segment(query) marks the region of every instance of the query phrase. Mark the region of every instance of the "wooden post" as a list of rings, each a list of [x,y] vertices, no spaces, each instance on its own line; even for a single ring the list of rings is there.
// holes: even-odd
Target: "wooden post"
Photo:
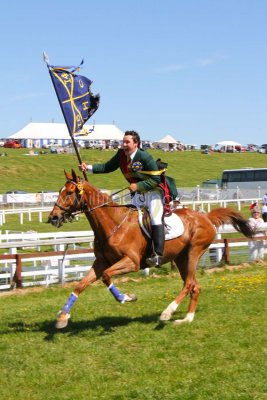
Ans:
[[[21,288],[22,286],[22,259],[20,254],[17,254],[16,257],[16,284],[17,288]]]
[[[17,288],[21,288],[22,286],[22,275],[21,277],[22,271],[22,257],[20,254],[16,254],[16,268],[10,287],[10,289],[13,290],[16,285]]]
[[[224,252],[223,256],[226,264],[230,264],[229,253],[229,241],[228,239],[224,239]]]

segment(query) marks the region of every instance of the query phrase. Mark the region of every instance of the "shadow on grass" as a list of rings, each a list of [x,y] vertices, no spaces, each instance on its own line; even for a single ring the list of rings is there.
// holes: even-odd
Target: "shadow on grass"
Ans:
[[[146,315],[134,318],[117,316],[105,316],[97,318],[93,320],[86,320],[74,321],[70,320],[68,325],[66,328],[59,330],[55,328],[55,321],[44,321],[39,323],[29,324],[20,321],[8,324],[8,329],[0,331],[0,334],[24,333],[37,332],[43,332],[47,333],[44,339],[51,342],[56,334],[78,335],[84,331],[92,331],[97,333],[97,336],[102,336],[114,333],[117,328],[129,325],[135,323],[146,324],[157,323],[153,330],[162,330],[167,324],[158,320],[158,314],[152,314],[150,315]]]

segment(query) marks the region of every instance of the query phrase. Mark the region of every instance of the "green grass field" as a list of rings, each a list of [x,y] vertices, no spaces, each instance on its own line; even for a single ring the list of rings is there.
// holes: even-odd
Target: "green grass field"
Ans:
[[[202,288],[196,319],[191,325],[176,326],[171,323],[159,324],[158,318],[162,310],[172,301],[181,285],[181,280],[177,281],[176,276],[162,275],[139,279],[139,281],[117,282],[121,290],[137,293],[138,299],[137,303],[121,305],[115,302],[102,283],[86,289],[75,305],[69,326],[62,332],[57,332],[54,327],[55,315],[70,294],[72,287],[29,290],[15,294],[1,296],[0,303],[1,366],[0,383],[1,398],[7,400],[74,400],[96,400],[100,399],[121,400],[139,399],[150,400],[202,400],[206,399],[217,400],[265,400],[267,391],[266,376],[267,359],[266,333],[266,268],[253,266],[239,271],[198,275]],[[184,302],[174,317],[179,319],[185,315],[188,302]]]
[[[72,168],[78,172],[78,162],[75,154],[46,154],[35,156],[25,156],[29,149],[2,149],[9,155],[6,157],[0,157],[0,168],[1,172],[0,193],[4,193],[9,190],[16,189],[31,192],[45,191],[50,190],[57,191],[64,183],[64,169],[70,172]],[[167,174],[174,177],[176,180],[177,187],[194,187],[209,179],[220,179],[224,169],[246,167],[266,167],[267,158],[265,154],[253,153],[213,153],[209,155],[205,155],[198,151],[194,151],[167,153],[161,151],[156,150],[150,151],[155,159],[160,158],[169,164]],[[119,189],[128,185],[120,171],[109,174],[93,175],[88,176],[91,182],[99,188],[112,189]],[[109,151],[91,150],[81,149],[81,159],[90,163],[95,163],[107,161],[115,152]]]

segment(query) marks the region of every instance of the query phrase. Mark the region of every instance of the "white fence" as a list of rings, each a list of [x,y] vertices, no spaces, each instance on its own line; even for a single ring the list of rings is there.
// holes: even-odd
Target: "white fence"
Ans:
[[[78,231],[69,233],[64,232],[54,233],[38,233],[6,234],[0,235],[0,249],[6,249],[7,253],[0,255],[0,290],[7,290],[14,285],[13,277],[19,264],[21,271],[21,281],[24,287],[42,285],[47,285],[80,279],[87,273],[95,258],[93,251],[93,245],[94,235],[92,231]],[[218,264],[222,260],[225,250],[225,243],[212,243],[208,251],[202,256],[199,264],[200,268]],[[249,255],[248,246],[249,240],[243,238],[240,242],[229,242],[228,246],[236,257],[241,262],[248,261]],[[222,234],[236,232],[231,226],[225,226],[220,228],[217,235],[217,239],[220,239]],[[20,251],[28,249],[37,251],[25,254]],[[149,273],[149,269],[145,269],[145,274]],[[267,223],[263,226],[267,231]],[[49,250],[53,247],[53,251]]]
[[[7,253],[0,255],[0,290],[5,290],[11,288],[18,262],[21,263],[21,277],[24,287],[40,285],[48,285],[54,283],[63,283],[69,280],[81,279],[91,266],[95,258],[93,251],[93,245],[94,235],[92,231],[78,231],[70,233],[63,232],[55,233],[35,233],[37,232],[16,234],[9,233],[0,235],[0,249],[6,249]],[[32,253],[22,253],[18,254],[18,249],[23,250],[31,250]],[[39,252],[33,253],[34,249]],[[50,251],[51,247],[54,251]]]
[[[242,211],[242,208],[247,210],[249,205],[257,200],[260,204],[261,199],[257,198],[252,198],[248,199],[215,200],[217,199],[209,200],[185,200],[181,201],[181,204],[190,207],[194,210],[198,209],[200,206],[204,211],[209,212],[212,208],[217,207],[236,207],[238,211]],[[18,215],[20,225],[24,224],[25,220],[31,222],[34,214],[38,214],[38,221],[43,223],[44,214],[50,213],[54,205],[49,206],[37,207],[31,207],[4,209],[0,209],[0,226],[4,226],[7,222],[8,216],[13,215]],[[77,220],[79,217],[77,214]]]
[[[10,215],[19,215],[19,219],[21,226],[24,222],[24,218],[28,218],[28,221],[31,222],[32,220],[32,215],[34,214],[38,214],[38,220],[39,222],[43,222],[43,214],[46,213],[51,212],[52,208],[52,206],[48,206],[44,207],[38,207],[30,208],[32,207],[27,208],[9,209],[4,209],[0,210],[0,226],[4,225],[6,222],[7,217]]]

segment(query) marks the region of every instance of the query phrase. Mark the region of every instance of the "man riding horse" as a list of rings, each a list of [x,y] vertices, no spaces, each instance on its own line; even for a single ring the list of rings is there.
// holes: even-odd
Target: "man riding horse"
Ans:
[[[82,171],[87,171],[93,173],[110,173],[120,168],[124,176],[130,184],[129,189],[131,193],[131,203],[138,208],[146,208],[149,213],[151,221],[153,249],[152,255],[146,259],[146,263],[150,266],[154,266],[159,267],[162,263],[165,236],[163,220],[164,209],[166,198],[168,203],[170,197],[167,185],[162,183],[162,178],[164,174],[164,170],[159,170],[157,163],[150,154],[140,148],[140,137],[138,133],[134,131],[126,131],[123,140],[123,148],[118,150],[117,152],[110,160],[103,164],[87,165],[84,161],[78,168]]]

